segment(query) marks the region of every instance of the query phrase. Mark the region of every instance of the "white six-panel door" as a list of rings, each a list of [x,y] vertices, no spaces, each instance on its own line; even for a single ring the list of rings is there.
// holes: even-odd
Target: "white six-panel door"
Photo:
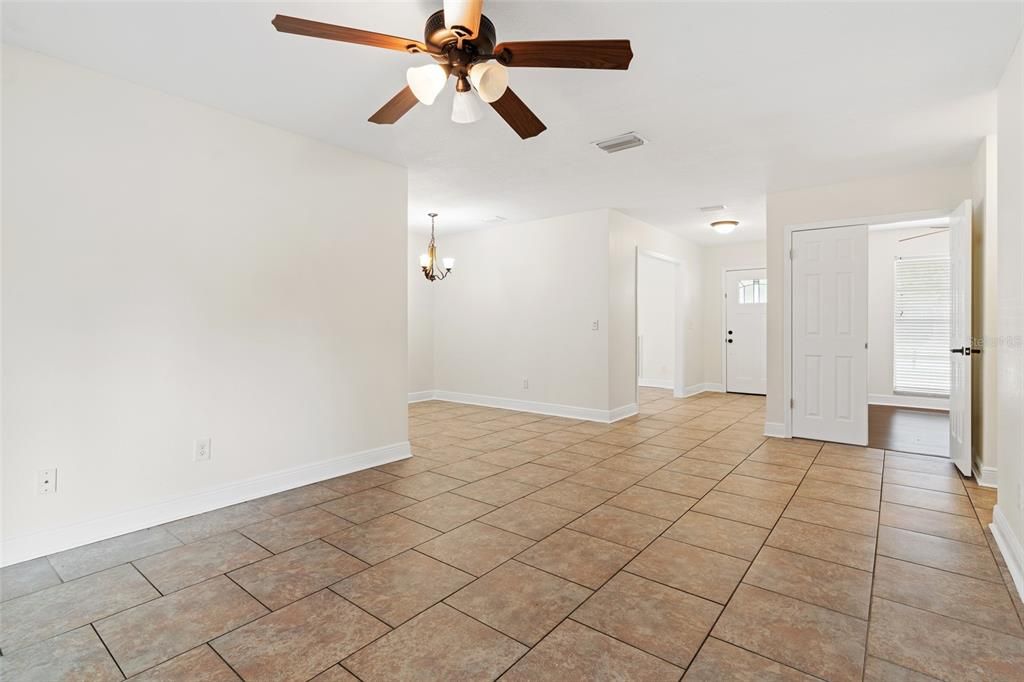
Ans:
[[[726,334],[723,340],[726,359],[726,391],[731,392],[758,394],[765,394],[767,379],[767,308],[765,296],[767,289],[766,269],[750,269],[746,270],[730,270],[725,273]]]
[[[792,436],[863,445],[867,445],[868,431],[867,344],[868,234],[866,225],[795,231],[792,235]]]
[[[950,214],[950,348],[952,353],[950,367],[950,458],[963,474],[970,476],[972,471],[972,374],[971,370],[972,332],[972,202],[968,199]]]

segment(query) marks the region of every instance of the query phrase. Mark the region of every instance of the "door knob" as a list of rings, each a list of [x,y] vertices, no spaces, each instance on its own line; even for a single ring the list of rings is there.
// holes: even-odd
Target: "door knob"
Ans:
[[[727,343],[733,343],[733,339],[729,338],[731,339],[727,339]]]

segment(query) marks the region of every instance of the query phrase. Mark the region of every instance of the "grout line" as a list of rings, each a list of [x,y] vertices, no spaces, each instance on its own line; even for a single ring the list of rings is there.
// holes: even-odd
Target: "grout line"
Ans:
[[[113,655],[107,644],[100,635],[93,622],[85,626],[91,628],[97,638],[101,643],[111,660],[115,665],[115,666],[121,674],[123,678],[127,678],[120,664]]]

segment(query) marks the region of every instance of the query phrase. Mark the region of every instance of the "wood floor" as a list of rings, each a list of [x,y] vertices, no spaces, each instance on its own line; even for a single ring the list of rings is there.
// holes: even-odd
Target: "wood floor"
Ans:
[[[908,408],[877,405],[870,405],[869,410],[869,447],[887,450],[948,457],[949,416],[947,411]]]

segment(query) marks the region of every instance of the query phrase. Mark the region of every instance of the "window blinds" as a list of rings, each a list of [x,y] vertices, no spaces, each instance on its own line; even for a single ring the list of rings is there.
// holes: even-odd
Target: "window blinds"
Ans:
[[[950,259],[946,256],[899,257],[895,261],[894,378],[894,392],[943,396],[948,396],[950,389]]]

